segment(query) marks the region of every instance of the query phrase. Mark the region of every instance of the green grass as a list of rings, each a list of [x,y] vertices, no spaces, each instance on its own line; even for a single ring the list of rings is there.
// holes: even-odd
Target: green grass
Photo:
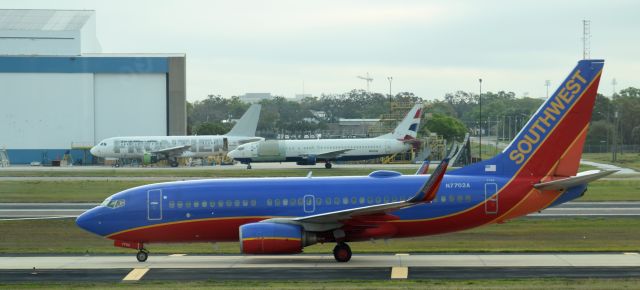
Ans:
[[[520,252],[524,251],[541,252],[557,251],[561,252],[618,251],[640,251],[640,231],[634,230],[638,225],[638,218],[564,218],[560,219],[546,218],[524,218],[503,224],[491,225],[457,233],[415,238],[393,239],[388,241],[360,242],[350,244],[355,253],[440,252]],[[128,253],[133,255],[133,250],[113,247],[112,241],[87,232],[77,227],[72,219],[58,219],[54,220],[34,220],[0,221],[0,254],[44,253],[85,254]],[[207,243],[194,243],[192,244],[151,244],[146,247],[153,253],[164,253],[239,254],[238,243],[219,243],[214,245]],[[305,253],[331,253],[334,244],[319,244],[305,248]]]
[[[617,162],[612,162],[612,153],[584,153],[582,158],[586,160],[596,162],[616,165],[621,167],[630,168],[640,172],[640,153],[629,153],[617,154]]]
[[[131,187],[152,183],[156,181],[88,181],[0,181],[0,202],[100,202],[112,194]]]
[[[338,281],[202,281],[195,282],[191,281],[152,282],[142,281],[134,283],[63,283],[55,282],[0,285],[0,289],[137,289],[212,289],[296,289],[385,289],[389,290],[394,289],[538,289],[545,290],[568,289],[584,289],[588,290],[605,289],[636,289],[640,283],[640,278],[622,279],[574,279],[541,278],[537,279],[493,279],[471,280],[408,280],[392,281],[388,280]]]
[[[631,180],[619,179],[613,179],[611,180],[600,180],[590,183],[586,194],[582,197],[575,201],[636,201],[640,200],[640,180],[636,179]]]

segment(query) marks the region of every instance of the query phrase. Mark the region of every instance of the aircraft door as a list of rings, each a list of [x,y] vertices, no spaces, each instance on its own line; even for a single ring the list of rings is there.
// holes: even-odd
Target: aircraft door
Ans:
[[[314,195],[305,195],[304,198],[303,204],[304,212],[307,213],[313,213],[315,210],[315,199]]]
[[[228,149],[228,140],[225,136],[225,138],[223,138],[223,150],[221,151],[226,152],[230,151]]]
[[[488,214],[497,214],[498,210],[498,203],[497,184],[495,183],[485,183],[485,213]]]
[[[162,220],[162,190],[157,189],[155,190],[149,190],[147,193],[147,206],[148,220]]]

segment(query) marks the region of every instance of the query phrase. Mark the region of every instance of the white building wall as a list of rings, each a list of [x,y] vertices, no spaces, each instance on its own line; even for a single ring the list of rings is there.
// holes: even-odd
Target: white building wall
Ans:
[[[167,135],[167,117],[166,74],[95,74],[94,82],[95,100],[95,144],[106,138],[120,136],[161,135]]]
[[[2,90],[0,102],[0,146],[4,145],[9,149],[24,149],[71,148],[71,142],[85,142],[94,140],[93,131],[93,73],[0,73],[0,86]]]
[[[0,32],[0,55],[81,55],[81,50],[80,31],[14,31],[6,30]]]

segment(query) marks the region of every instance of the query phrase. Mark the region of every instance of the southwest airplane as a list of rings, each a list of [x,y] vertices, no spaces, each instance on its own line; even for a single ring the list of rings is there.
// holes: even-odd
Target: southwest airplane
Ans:
[[[392,132],[375,138],[347,139],[324,139],[302,140],[279,140],[257,141],[242,145],[231,151],[226,155],[247,165],[247,169],[251,169],[251,162],[295,162],[299,165],[314,165],[319,161],[324,161],[327,169],[332,167],[332,161],[349,160],[363,160],[377,158],[407,151],[415,143],[421,117],[422,105],[417,102]]]
[[[82,214],[76,221],[78,226],[93,233],[114,240],[114,245],[138,250],[137,259],[144,262],[149,255],[144,245],[151,243],[193,242],[221,242],[240,241],[241,252],[245,254],[290,254],[302,252],[304,247],[317,243],[336,243],[333,253],[336,260],[343,263],[351,259],[351,251],[347,242],[431,235],[459,231],[495,223],[500,223],[570,201],[583,195],[587,188],[587,183],[612,173],[598,170],[577,173],[582,149],[588,129],[604,61],[600,60],[581,60],[557,90],[537,111],[506,149],[493,158],[445,173],[448,159],[444,159],[432,174],[403,175],[392,171],[377,171],[361,177],[246,178],[171,182],[147,185],[126,190],[110,196],[100,205]]]
[[[261,137],[255,137],[255,133],[260,114],[261,104],[253,104],[248,109],[229,132],[225,135],[181,136],[148,136],[126,137],[114,137],[103,140],[97,145],[90,150],[91,154],[98,157],[119,159],[120,158],[134,158],[143,160],[144,163],[153,163],[159,160],[167,159],[172,167],[178,167],[177,157],[196,157],[201,158],[213,155],[219,153],[224,153],[235,148],[241,144],[263,140],[265,139]]]

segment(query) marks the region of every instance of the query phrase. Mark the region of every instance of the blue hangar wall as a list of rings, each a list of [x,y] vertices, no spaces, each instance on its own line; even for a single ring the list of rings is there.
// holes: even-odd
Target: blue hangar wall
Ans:
[[[27,164],[33,161],[48,163],[53,160],[60,160],[68,150],[74,163],[92,163],[93,159],[86,149],[103,139],[116,136],[157,135],[186,135],[186,94],[185,55],[100,55],[77,56],[0,56],[0,122],[0,147],[6,148],[12,164]]]

